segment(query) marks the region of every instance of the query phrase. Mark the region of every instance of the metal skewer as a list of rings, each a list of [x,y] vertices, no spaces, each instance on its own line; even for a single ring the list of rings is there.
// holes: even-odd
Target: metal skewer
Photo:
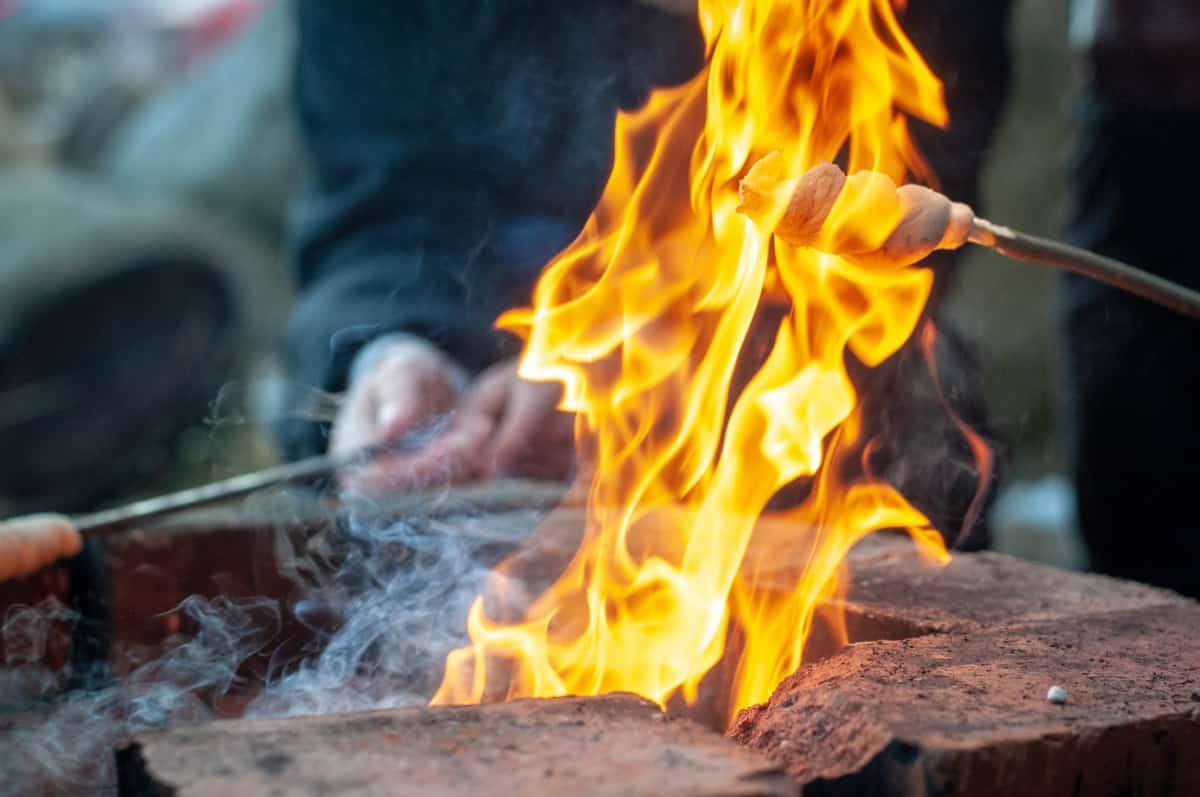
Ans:
[[[1200,318],[1200,292],[1196,291],[1120,261],[1052,240],[1025,234],[980,218],[975,218],[968,241],[990,248],[1010,258],[1047,264],[1100,281],[1190,317]]]
[[[306,481],[330,476],[343,469],[367,464],[382,454],[406,450],[412,447],[401,444],[385,443],[364,448],[342,456],[322,455],[271,467],[180,491],[141,500],[122,506],[81,515],[72,516],[71,520],[78,530],[87,537],[97,537],[117,532],[143,521],[187,509],[196,508],[247,495],[265,488]]]
[[[389,452],[412,451],[420,447],[420,441],[406,436],[399,440],[369,446],[342,456],[318,456],[241,475],[205,485],[138,501],[119,507],[70,517],[52,513],[33,514],[0,521],[0,581],[29,574],[60,557],[78,553],[80,536],[94,539],[125,530],[146,520],[243,496],[268,487],[310,480],[332,475],[342,469],[366,464]]]
[[[370,446],[343,456],[319,456],[276,466],[177,492],[145,499],[124,506],[71,517],[72,522],[80,532],[90,537],[101,536],[122,530],[145,520],[250,494],[265,488],[330,476],[343,469],[369,463],[384,453],[419,449],[424,441],[407,437],[401,440]],[[1051,240],[1025,234],[980,218],[975,218],[968,240],[1018,260],[1041,262],[1098,280],[1193,318],[1200,318],[1200,293],[1119,261]]]

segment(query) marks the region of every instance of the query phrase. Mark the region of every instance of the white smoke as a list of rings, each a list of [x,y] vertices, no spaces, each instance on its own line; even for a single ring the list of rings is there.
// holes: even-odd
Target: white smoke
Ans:
[[[336,578],[326,587],[317,589],[295,606],[296,617],[323,636],[321,650],[313,659],[296,662],[271,679],[261,696],[248,707],[247,715],[255,717],[318,714],[425,704],[436,687],[447,652],[464,643],[467,610],[488,576],[484,542],[464,536],[428,533],[419,522],[402,521],[381,525],[351,515],[344,544],[347,554]]]
[[[172,723],[197,721],[213,717],[211,707],[237,683],[239,667],[278,634],[280,617],[276,602],[265,598],[237,601],[221,597],[211,601],[191,596],[171,612],[196,629],[194,635],[156,659],[142,665],[113,685],[52,694],[72,675],[67,667],[54,672],[42,666],[50,641],[67,633],[79,617],[56,601],[10,610],[0,631],[4,642],[6,672],[26,673],[20,683],[4,682],[0,702],[14,719],[11,727],[0,726],[0,755],[6,775],[4,787],[14,794],[115,794],[116,776],[113,749],[138,732]]]
[[[496,541],[428,531],[420,519],[383,523],[350,514],[318,561],[285,562],[290,572],[310,575],[307,593],[294,605],[293,614],[317,639],[310,656],[283,658],[280,647],[281,609],[275,599],[188,598],[175,609],[182,628],[194,630],[185,641],[112,683],[95,688],[63,691],[72,676],[68,665],[53,671],[43,664],[51,647],[63,648],[78,615],[54,601],[11,610],[2,627],[5,657],[0,675],[0,770],[6,771],[0,793],[115,794],[118,782],[113,751],[144,730],[212,719],[215,707],[225,696],[254,695],[244,714],[253,717],[284,717],[425,704],[438,685],[447,652],[465,643],[466,612],[487,579]],[[243,684],[237,675],[247,659],[272,652],[266,683]],[[328,562],[339,562],[330,575]]]

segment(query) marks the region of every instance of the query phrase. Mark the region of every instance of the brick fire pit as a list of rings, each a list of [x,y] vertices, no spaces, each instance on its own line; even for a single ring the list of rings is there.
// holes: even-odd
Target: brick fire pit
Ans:
[[[920,566],[908,548],[875,543],[856,551],[848,615],[875,627],[894,625],[911,629],[911,638],[854,643],[822,661],[812,662],[784,681],[768,703],[742,712],[730,735],[779,763],[812,794],[886,793],[891,794],[1037,795],[1200,794],[1200,604],[1160,590],[1098,576],[1076,574],[991,553],[958,555],[945,570]],[[1067,703],[1057,706],[1046,699],[1052,684],[1067,689]]]
[[[1200,605],[1164,591],[1096,576],[1073,574],[995,554],[961,554],[943,570],[923,565],[905,540],[877,535],[852,553],[852,586],[845,607],[852,645],[820,652],[781,685],[769,702],[741,713],[726,738],[688,719],[668,717],[634,696],[561,699],[467,708],[412,709],[284,720],[231,720],[142,734],[119,755],[121,794],[181,795],[526,793],[565,794],[1024,794],[1199,794],[1200,775]],[[113,544],[115,639],[148,644],[173,632],[152,616],[188,593],[291,594],[273,567],[273,525],[226,517],[208,527],[192,521],[167,536],[133,533]],[[531,529],[551,496],[546,493],[535,510],[505,506],[438,513],[430,522],[492,536],[499,554]],[[10,604],[66,587],[61,574],[48,573],[0,596]],[[1067,690],[1065,705],[1046,701],[1052,684]]]

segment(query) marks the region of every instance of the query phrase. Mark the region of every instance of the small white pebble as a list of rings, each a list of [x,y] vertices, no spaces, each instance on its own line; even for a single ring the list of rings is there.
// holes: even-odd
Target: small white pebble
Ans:
[[[1068,695],[1067,690],[1060,686],[1055,685],[1050,687],[1046,695],[1046,700],[1052,704],[1062,705],[1068,702]]]

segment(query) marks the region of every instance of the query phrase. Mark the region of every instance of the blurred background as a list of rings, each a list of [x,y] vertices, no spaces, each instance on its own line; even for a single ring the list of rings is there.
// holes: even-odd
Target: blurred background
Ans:
[[[999,432],[1009,448],[1011,473],[992,511],[994,547],[1005,552],[1077,569],[1086,566],[1084,550],[1075,529],[1073,492],[1069,482],[1060,421],[1060,345],[1055,333],[1054,305],[1058,274],[1042,265],[1016,262],[977,247],[969,247],[950,303],[953,317],[976,343],[984,369],[985,392]],[[1061,239],[1066,216],[1065,162],[1073,131],[1071,121],[1083,73],[1068,45],[1068,1],[1039,2],[1019,0],[1014,5],[1010,40],[1013,52],[1013,84],[1009,104],[985,169],[983,216],[1028,233]]]
[[[288,98],[293,38],[286,4],[256,0],[0,0],[0,354],[0,451],[0,509],[4,514],[43,508],[74,512],[127,497],[131,491],[159,491],[221,476],[270,460],[271,448],[255,417],[262,391],[272,384],[274,346],[290,299],[280,249],[285,213],[302,168]]]
[[[0,516],[41,509],[80,511],[143,493],[164,491],[266,464],[274,457],[264,421],[289,388],[278,376],[274,348],[290,298],[280,241],[288,205],[302,170],[302,155],[290,123],[289,86],[293,40],[287,0],[0,0],[0,452]],[[997,547],[1004,551],[1070,567],[1082,567],[1056,419],[1056,346],[1051,325],[1055,275],[1040,266],[1018,264],[977,250],[970,253],[951,302],[956,319],[977,342],[986,370],[987,394],[1010,452],[1011,476],[992,513]],[[1018,2],[1013,22],[1015,88],[987,174],[985,216],[1035,234],[1057,236],[1062,228],[1063,164],[1075,78],[1067,43],[1067,2]]]

